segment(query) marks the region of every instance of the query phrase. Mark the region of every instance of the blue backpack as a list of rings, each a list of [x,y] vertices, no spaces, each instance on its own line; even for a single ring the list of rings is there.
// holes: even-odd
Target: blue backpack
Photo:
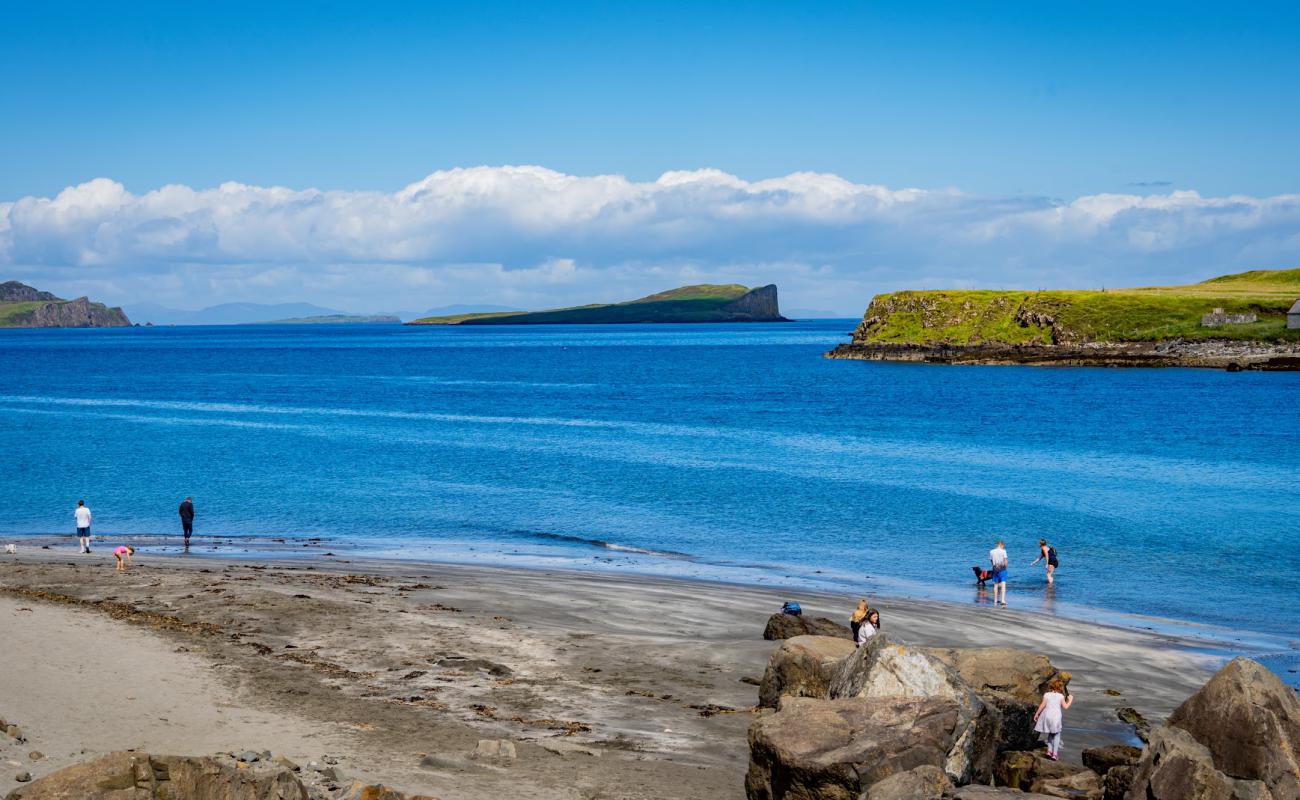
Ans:
[[[782,613],[795,616],[801,616],[802,612],[800,604],[796,602],[788,601],[782,604]]]

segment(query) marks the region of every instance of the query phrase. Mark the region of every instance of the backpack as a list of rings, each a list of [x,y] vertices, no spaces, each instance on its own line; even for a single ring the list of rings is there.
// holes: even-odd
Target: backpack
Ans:
[[[802,611],[799,603],[797,602],[788,601],[782,604],[782,613],[794,616],[801,616]]]

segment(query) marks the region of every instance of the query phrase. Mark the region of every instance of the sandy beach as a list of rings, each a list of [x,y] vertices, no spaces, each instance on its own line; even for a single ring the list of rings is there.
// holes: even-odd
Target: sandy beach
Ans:
[[[0,716],[23,729],[25,744],[0,736],[0,794],[11,790],[19,770],[38,777],[91,755],[128,748],[185,755],[266,749],[302,764],[336,762],[343,774],[445,798],[743,798],[747,728],[755,718],[756,685],[776,644],[762,639],[763,622],[786,599],[799,599],[808,615],[846,619],[854,597],[630,576],[500,569],[324,557],[247,560],[140,553],[130,573],[115,573],[106,547],[81,556],[64,545],[0,556]],[[890,635],[915,644],[941,646],[1017,646],[1046,655],[1072,675],[1077,702],[1067,718],[1064,757],[1076,761],[1082,747],[1127,740],[1131,730],[1115,718],[1116,707],[1130,705],[1157,722],[1205,681],[1222,658],[1195,640],[1011,610],[875,597]],[[465,758],[482,738],[514,741],[518,758],[494,764]]]

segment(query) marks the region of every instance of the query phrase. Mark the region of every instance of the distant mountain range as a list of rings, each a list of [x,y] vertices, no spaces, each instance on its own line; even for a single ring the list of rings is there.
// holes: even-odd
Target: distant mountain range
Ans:
[[[406,311],[388,311],[371,314],[362,314],[305,303],[262,304],[258,303],[226,303],[195,310],[177,309],[150,303],[126,305],[126,310],[133,320],[141,324],[150,323],[157,325],[229,325],[265,323],[304,324],[327,322],[398,322],[428,316],[453,314],[504,312],[514,310],[507,307],[485,305],[451,305],[428,309],[422,312]]]

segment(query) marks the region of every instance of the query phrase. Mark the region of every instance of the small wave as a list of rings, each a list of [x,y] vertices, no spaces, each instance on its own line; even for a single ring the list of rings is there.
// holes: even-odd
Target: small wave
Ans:
[[[581,545],[614,551],[664,558],[695,561],[696,557],[689,554],[675,551],[650,549],[610,542],[602,539],[548,532],[528,531],[513,531],[512,534],[519,537]]]

